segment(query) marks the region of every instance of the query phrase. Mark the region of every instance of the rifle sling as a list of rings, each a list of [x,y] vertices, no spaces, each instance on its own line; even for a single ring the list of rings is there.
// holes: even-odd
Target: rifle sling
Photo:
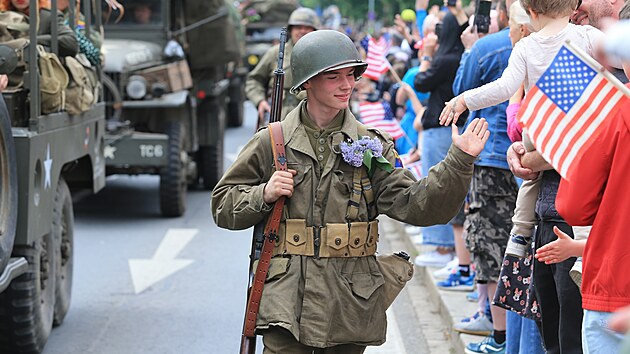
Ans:
[[[285,197],[281,197],[276,201],[270,216],[267,221],[263,235],[264,239],[261,255],[255,273],[248,304],[247,311],[243,333],[246,337],[255,337],[256,321],[263,289],[277,238],[283,209],[285,202]],[[275,167],[277,171],[287,171],[286,157],[281,126],[279,122],[269,123],[269,130],[270,134]]]

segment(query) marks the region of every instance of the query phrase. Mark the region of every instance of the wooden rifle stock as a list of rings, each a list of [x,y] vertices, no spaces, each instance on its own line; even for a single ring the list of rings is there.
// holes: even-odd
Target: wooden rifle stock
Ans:
[[[263,274],[266,278],[269,262],[260,262],[259,267],[265,267],[264,272],[258,272],[254,267],[254,262],[261,258],[262,250],[265,245],[265,241],[273,247],[273,239],[264,239],[278,235],[269,232],[270,226],[275,218],[279,222],[280,215],[276,212],[278,208],[274,206],[274,210],[268,219],[264,231],[262,223],[255,225],[250,256],[249,273],[249,282],[247,296],[247,304],[243,327],[243,332],[241,340],[240,354],[254,354],[256,350],[255,320],[257,316],[259,303],[252,297],[256,297],[259,302],[262,291],[262,287],[259,288],[256,296],[252,296],[256,284],[263,284],[265,279],[259,279]],[[284,80],[285,72],[283,68],[285,46],[287,35],[287,30],[285,26],[281,31],[278,58],[278,64],[277,68],[274,72],[274,82],[269,123],[280,122],[281,116],[284,86]],[[283,206],[284,203],[284,197],[275,202]],[[276,154],[274,149],[274,161]]]

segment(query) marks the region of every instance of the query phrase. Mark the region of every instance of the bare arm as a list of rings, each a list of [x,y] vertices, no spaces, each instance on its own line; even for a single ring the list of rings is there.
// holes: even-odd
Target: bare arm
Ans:
[[[542,156],[539,152],[535,151],[525,153],[521,160],[522,166],[530,169],[535,172],[538,172],[546,170],[552,170],[553,168]]]

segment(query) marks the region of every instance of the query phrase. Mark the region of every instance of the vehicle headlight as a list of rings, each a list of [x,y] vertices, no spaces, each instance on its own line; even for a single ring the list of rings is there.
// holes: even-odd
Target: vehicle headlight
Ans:
[[[126,92],[129,97],[133,99],[140,99],[144,98],[147,93],[147,83],[145,78],[139,75],[133,75],[129,77],[128,82],[126,86]]]
[[[259,60],[258,56],[254,55],[249,55],[247,59],[249,65],[254,66],[256,66],[258,64]]]

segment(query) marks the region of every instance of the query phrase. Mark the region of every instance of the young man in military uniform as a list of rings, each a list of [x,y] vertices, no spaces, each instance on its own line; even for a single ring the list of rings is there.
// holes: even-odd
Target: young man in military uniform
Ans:
[[[423,226],[447,222],[461,207],[470,183],[475,159],[488,139],[487,124],[483,119],[474,121],[461,136],[453,127],[453,143],[445,160],[431,169],[428,176],[419,181],[405,168],[391,168],[398,162],[393,141],[387,134],[359,123],[348,109],[348,102],[356,81],[367,67],[350,38],[337,31],[323,30],[307,34],[294,46],[291,68],[295,83],[290,92],[295,94],[305,89],[307,97],[281,123],[286,155],[288,171],[274,171],[271,141],[267,128],[257,132],[212,192],[213,217],[219,227],[243,230],[266,220],[275,201],[282,196],[287,197],[280,229],[263,292],[256,324],[258,333],[263,335],[264,354],[287,353],[362,353],[368,345],[384,344],[386,332],[386,310],[412,274],[412,263],[395,256],[375,256],[378,233],[378,215],[383,214],[406,223]],[[363,138],[370,137],[370,148],[375,152],[381,149],[388,166],[367,168],[361,161],[354,161],[346,146]]]
[[[285,45],[285,52],[283,65],[286,72],[284,83],[283,105],[281,115],[282,120],[292,110],[296,107],[299,101],[295,96],[289,94],[289,90],[292,85],[292,76],[290,70],[292,47],[306,34],[314,31],[318,29],[320,25],[317,15],[312,9],[303,7],[293,11],[289,17],[288,24],[289,39]],[[257,107],[259,119],[262,123],[265,113],[270,110],[270,105],[267,100],[267,92],[273,85],[274,72],[277,67],[277,61],[279,49],[279,44],[272,47],[268,50],[254,69],[248,75],[245,86],[245,92],[248,99]]]

